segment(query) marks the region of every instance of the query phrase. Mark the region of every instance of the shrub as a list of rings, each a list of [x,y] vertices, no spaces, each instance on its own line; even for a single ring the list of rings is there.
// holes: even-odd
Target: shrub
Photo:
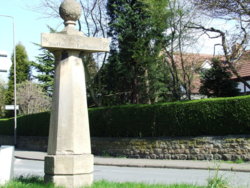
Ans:
[[[250,96],[246,96],[242,97],[209,99],[183,102],[166,103],[151,105],[131,105],[96,108],[89,109],[89,115],[91,136],[100,137],[146,137],[183,136],[222,135],[250,134]],[[17,134],[27,136],[47,136],[49,128],[49,114],[48,112],[42,113],[18,117],[18,125]],[[0,121],[0,134],[11,135],[13,134],[13,119]]]
[[[17,135],[22,136],[48,136],[49,127],[49,123],[50,113],[48,112],[44,112],[42,113],[34,114],[22,116],[18,117],[17,122]],[[14,129],[14,119],[12,118],[10,119],[0,120],[0,134],[5,135],[13,135]]]

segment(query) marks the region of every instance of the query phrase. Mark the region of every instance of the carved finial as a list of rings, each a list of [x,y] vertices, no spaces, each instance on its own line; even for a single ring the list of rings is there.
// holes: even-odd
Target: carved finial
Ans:
[[[74,0],[64,0],[60,6],[59,11],[61,17],[64,21],[65,26],[71,25],[75,25],[75,23],[80,17],[82,13],[81,5],[77,2]]]

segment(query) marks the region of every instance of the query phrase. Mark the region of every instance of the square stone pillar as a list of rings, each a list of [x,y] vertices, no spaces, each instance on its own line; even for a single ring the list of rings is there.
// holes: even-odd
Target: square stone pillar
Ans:
[[[45,180],[48,182],[53,182],[57,185],[60,185],[68,187],[79,187],[83,185],[90,185],[93,180],[93,155],[91,155],[88,115],[84,69],[82,60],[79,58],[80,52],[72,50],[55,51],[56,61],[56,70],[54,90],[50,124],[49,137],[48,154],[45,158]]]
[[[109,43],[107,39],[100,38],[90,38],[75,29],[75,21],[78,20],[81,14],[81,6],[74,0],[65,0],[60,7],[60,15],[64,19],[65,29],[60,33],[42,34],[42,47],[46,48],[54,54],[56,61],[55,79],[50,124],[48,148],[48,154],[45,158],[45,181],[55,183],[55,185],[71,188],[91,185],[93,181],[93,156],[91,153],[90,134],[89,129],[88,112],[84,68],[81,57],[84,53],[103,52],[109,51]]]

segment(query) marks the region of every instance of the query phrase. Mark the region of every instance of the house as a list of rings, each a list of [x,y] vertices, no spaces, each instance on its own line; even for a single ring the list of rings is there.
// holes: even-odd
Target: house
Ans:
[[[238,72],[242,79],[243,79],[248,83],[250,84],[250,51],[245,51],[247,52],[244,52],[240,59],[237,63],[236,68]],[[238,88],[239,88],[241,93],[244,94],[250,94],[250,89],[243,83],[234,75],[233,75],[232,79],[236,82],[238,83]]]
[[[205,54],[195,54],[187,53],[182,56],[185,67],[185,71],[189,74],[188,79],[189,79],[190,87],[191,99],[197,99],[206,98],[206,96],[200,94],[199,91],[201,85],[200,76],[200,70],[203,69],[210,69],[212,66],[212,60],[214,57],[213,55]],[[241,58],[237,61],[235,66],[238,72],[241,77],[242,78],[250,84],[250,51],[247,51],[242,54]],[[245,85],[233,74],[232,79],[236,82],[238,83],[238,88],[240,89],[240,93],[243,94],[250,94],[250,89]],[[180,78],[183,82],[183,77],[184,73],[183,68],[181,63],[181,59],[179,54],[175,54],[175,59],[179,72]],[[219,58],[223,59],[222,55],[216,57]],[[185,93],[182,98],[184,99],[186,98]]]
[[[187,87],[190,93],[190,97],[192,100],[197,99],[205,98],[207,96],[202,95],[199,93],[199,89],[201,84],[200,79],[200,71],[201,67],[206,69],[211,68],[211,60],[214,56],[213,55],[205,54],[200,54],[186,53],[181,56],[180,56],[179,52],[174,55],[174,60],[176,64],[176,66],[178,70],[179,79],[182,83],[186,83],[187,84],[186,88]],[[184,87],[182,87],[183,94],[182,99],[184,99],[188,98],[185,91]]]

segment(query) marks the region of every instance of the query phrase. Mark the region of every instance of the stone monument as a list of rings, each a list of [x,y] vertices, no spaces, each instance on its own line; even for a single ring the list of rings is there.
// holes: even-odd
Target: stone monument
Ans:
[[[5,145],[0,147],[0,186],[3,185],[4,185],[9,182],[13,178],[14,166],[14,146],[7,146]]]
[[[89,128],[88,113],[86,94],[85,77],[84,68],[81,56],[87,53],[100,52],[109,52],[109,44],[108,39],[87,37],[75,28],[76,22],[81,17],[81,5],[74,0],[64,0],[59,8],[60,16],[63,18],[65,27],[61,32],[56,33],[42,34],[41,42],[43,47],[51,51],[55,57],[56,68],[54,90],[52,102],[52,107],[50,123],[48,150],[48,154],[45,158],[45,181],[54,183],[58,186],[71,187],[78,187],[92,184],[93,178],[93,156],[91,153],[91,149]]]

